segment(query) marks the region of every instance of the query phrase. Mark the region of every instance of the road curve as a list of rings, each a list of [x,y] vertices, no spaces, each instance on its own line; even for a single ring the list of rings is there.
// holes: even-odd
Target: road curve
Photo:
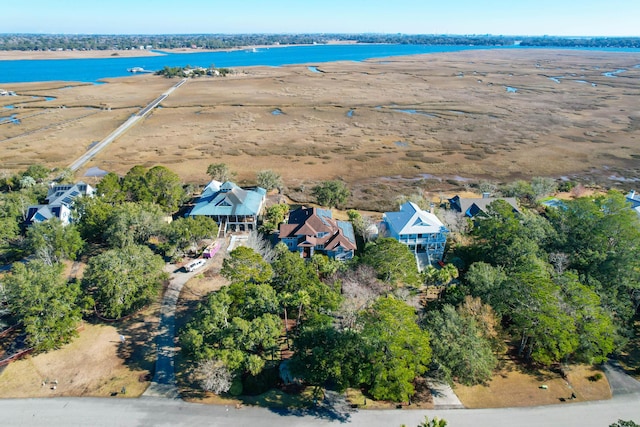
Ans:
[[[124,133],[155,108],[176,89],[186,83],[187,79],[182,79],[159,97],[155,99],[136,114],[132,116],[114,131],[84,154],[72,163],[70,164],[69,168],[74,172],[78,170],[116,139]]]
[[[640,394],[627,394],[605,401],[570,403],[537,407],[465,410],[373,410],[361,411],[324,408],[313,410],[290,411],[251,407],[237,409],[233,407],[187,403],[179,400],[144,398],[133,399],[119,398],[69,398],[21,399],[0,399],[0,425],[17,426],[214,426],[315,426],[346,424],[371,427],[398,427],[403,424],[412,427],[423,421],[425,416],[444,418],[452,427],[469,426],[522,427],[545,426],[558,426],[605,427],[619,419],[640,421]]]

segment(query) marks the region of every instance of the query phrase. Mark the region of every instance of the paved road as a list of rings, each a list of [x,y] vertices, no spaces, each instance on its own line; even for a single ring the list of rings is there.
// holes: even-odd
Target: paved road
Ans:
[[[609,382],[612,393],[614,396],[632,393],[636,393],[640,394],[640,382],[631,376],[626,374],[617,361],[611,360],[605,364],[603,369]]]
[[[106,398],[64,398],[0,400],[0,425],[7,426],[207,426],[267,426],[276,425],[280,427],[295,426],[351,425],[373,427],[398,427],[402,424],[413,427],[423,420],[425,415],[446,419],[452,427],[467,426],[522,427],[545,426],[556,426],[605,427],[620,419],[640,421],[640,394],[626,394],[607,401],[560,404],[540,407],[470,410],[414,411],[410,410],[356,411],[335,410],[331,408],[303,411],[280,411],[261,408],[248,408],[236,409],[232,407],[192,404],[177,400],[145,398],[134,399]]]
[[[175,90],[184,84],[188,79],[183,79],[173,86],[159,97],[155,99],[139,112],[131,117],[113,132],[93,147],[69,166],[70,169],[75,172],[83,166],[104,149],[112,142],[134,125],[152,110],[155,108]]]

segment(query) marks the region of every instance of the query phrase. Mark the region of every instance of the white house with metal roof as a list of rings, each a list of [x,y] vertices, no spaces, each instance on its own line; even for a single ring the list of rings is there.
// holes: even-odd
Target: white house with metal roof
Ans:
[[[427,265],[435,264],[443,259],[446,242],[446,236],[449,231],[433,213],[421,210],[414,202],[407,202],[400,206],[400,212],[387,212],[383,214],[382,227],[386,236],[391,237],[408,246],[411,251],[415,254],[420,271]]]
[[[640,218],[640,194],[637,194],[635,190],[631,190],[626,196],[626,200],[630,203],[631,203],[631,207],[638,215]]]
[[[229,181],[222,183],[213,179],[205,188],[188,215],[193,216],[203,215],[213,218],[218,224],[222,233],[226,234],[227,230],[238,231],[248,231],[257,229],[257,220],[262,210],[266,197],[266,190],[260,187],[252,189],[243,189]]]
[[[71,212],[74,200],[79,197],[93,197],[95,193],[95,189],[89,185],[83,182],[73,184],[60,184],[52,185],[49,189],[45,204],[28,206],[26,224],[30,224],[42,222],[54,217],[58,217],[63,225],[69,224],[72,220]]]

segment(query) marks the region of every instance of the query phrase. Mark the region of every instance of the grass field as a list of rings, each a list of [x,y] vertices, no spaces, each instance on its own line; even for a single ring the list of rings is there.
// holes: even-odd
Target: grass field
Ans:
[[[135,164],[168,166],[188,182],[205,184],[208,163],[227,162],[241,183],[252,183],[258,170],[271,168],[282,175],[292,199],[306,202],[312,185],[324,179],[343,178],[354,192],[350,205],[369,210],[383,211],[396,194],[413,192],[416,186],[433,192],[462,187],[471,180],[504,181],[535,176],[574,177],[621,186],[628,185],[620,179],[640,178],[637,97],[640,93],[640,55],[589,51],[531,50],[492,50],[423,55],[357,62],[338,62],[319,65],[320,73],[311,73],[306,66],[248,67],[227,78],[203,78],[190,81],[165,100],[161,106],[88,164],[123,174]],[[59,82],[9,85],[3,89],[15,91],[22,96],[0,98],[0,106],[12,104],[21,123],[0,125],[0,152],[4,168],[16,170],[37,162],[53,167],[65,167],[97,141],[105,137],[133,113],[174,84],[175,80],[146,75],[109,80],[105,85],[71,85]],[[606,77],[604,71],[627,69],[615,77]]]

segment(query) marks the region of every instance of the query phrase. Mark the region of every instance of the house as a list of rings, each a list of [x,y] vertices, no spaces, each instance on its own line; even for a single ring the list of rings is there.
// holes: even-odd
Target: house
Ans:
[[[504,198],[500,197],[490,197],[488,193],[483,193],[482,198],[462,198],[457,195],[450,199],[448,199],[451,209],[461,213],[470,218],[473,218],[479,214],[485,214],[488,205],[497,200],[503,200],[513,207],[513,212],[520,212],[517,203],[516,198],[512,197],[508,197]]]
[[[257,229],[257,220],[263,208],[266,196],[266,190],[262,188],[244,189],[229,181],[222,183],[213,179],[206,187],[187,216],[194,216],[203,215],[213,218],[218,224],[222,233],[226,234],[227,230],[236,231],[248,231]]]
[[[407,202],[400,206],[400,212],[384,212],[381,227],[384,231],[383,235],[397,239],[401,243],[406,244],[415,255],[420,272],[427,265],[432,265],[443,259],[446,242],[446,236],[449,231],[433,213],[421,210],[414,202]]]
[[[297,251],[305,258],[309,258],[316,252],[337,260],[347,260],[353,258],[356,249],[357,249],[354,231],[351,222],[345,221],[333,220],[331,211],[326,209],[300,207],[289,214],[288,222],[279,226],[279,239],[286,244],[290,251]]]
[[[627,202],[631,203],[631,207],[640,217],[640,194],[636,194],[636,190],[631,190],[626,196],[626,198]]]
[[[93,197],[95,193],[95,189],[89,185],[83,182],[73,184],[58,184],[50,186],[45,204],[29,206],[27,210],[26,223],[28,225],[45,221],[54,217],[58,217],[63,225],[67,225],[72,221],[71,212],[74,200],[79,197]]]

